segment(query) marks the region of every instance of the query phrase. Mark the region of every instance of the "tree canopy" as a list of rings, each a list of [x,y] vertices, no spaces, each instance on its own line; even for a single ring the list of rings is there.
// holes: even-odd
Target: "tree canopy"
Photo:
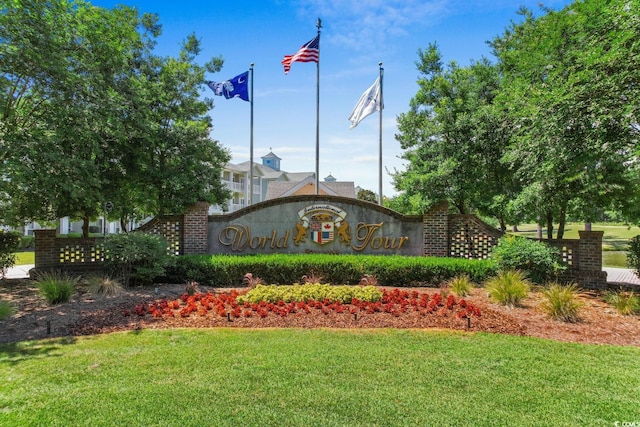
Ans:
[[[640,104],[640,38],[639,0],[618,0],[609,2],[582,0],[557,11],[546,9],[537,17],[527,9],[520,9],[522,22],[513,23],[491,42],[497,62],[493,64],[484,59],[464,68],[452,63],[444,69],[437,46],[431,44],[426,52],[419,51],[418,69],[421,73],[418,92],[411,102],[410,111],[397,118],[400,132],[397,138],[409,163],[406,171],[395,172],[395,184],[408,200],[420,197],[425,205],[447,198],[461,213],[472,209],[513,224],[525,218],[546,222],[550,238],[554,222],[559,224],[558,237],[562,237],[564,223],[568,215],[575,219],[593,221],[603,210],[612,208],[626,212],[628,219],[640,220],[633,208],[637,204],[639,112]]]
[[[0,10],[0,120],[0,157],[4,179],[1,184],[2,220],[15,224],[31,220],[49,220],[65,216],[84,219],[87,233],[89,219],[101,213],[103,204],[109,200],[114,206],[113,214],[123,222],[144,215],[176,213],[198,200],[224,204],[228,194],[220,182],[221,169],[230,157],[228,151],[210,138],[211,120],[207,115],[212,106],[212,100],[201,98],[206,72],[220,71],[222,58],[213,58],[201,66],[195,60],[201,49],[195,34],[187,36],[177,58],[154,56],[155,39],[162,32],[156,14],[141,14],[125,5],[106,10],[82,1],[58,0],[44,2],[37,0],[18,0],[4,3]]]

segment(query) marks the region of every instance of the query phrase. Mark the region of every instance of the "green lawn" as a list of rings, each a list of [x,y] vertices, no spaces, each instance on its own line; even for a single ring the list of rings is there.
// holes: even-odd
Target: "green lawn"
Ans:
[[[8,426],[36,425],[253,426],[394,426],[398,425],[479,426],[611,425],[640,420],[640,364],[640,348],[598,345],[572,344],[495,334],[405,330],[292,330],[187,329],[183,330],[146,330],[82,338],[49,340],[0,346],[0,424]]]
[[[633,236],[640,235],[640,227],[615,224],[594,223],[592,226],[592,231],[603,231],[603,250],[622,251],[627,250],[628,242]],[[564,238],[575,239],[579,238],[578,230],[584,230],[584,223],[568,223],[565,227],[565,231]],[[535,238],[537,233],[537,229],[535,224],[524,224],[517,227],[520,232],[514,234]],[[557,234],[557,224],[554,227],[554,238]],[[543,231],[543,237],[546,237],[546,227]]]
[[[626,268],[626,251],[628,248],[628,243],[630,239],[640,234],[640,227],[617,224],[594,223],[592,226],[592,231],[603,231],[603,266],[608,267],[619,267]],[[565,238],[574,239],[579,238],[578,230],[584,230],[584,223],[568,223],[565,228]],[[518,227],[518,232],[513,234],[536,238],[537,233],[537,226],[534,224],[523,224]],[[555,237],[557,233],[557,225],[555,225],[554,232]],[[543,237],[546,237],[546,229],[543,229]]]
[[[35,262],[35,255],[33,251],[29,252],[17,252],[16,255],[16,261],[15,265],[27,265],[34,264]]]

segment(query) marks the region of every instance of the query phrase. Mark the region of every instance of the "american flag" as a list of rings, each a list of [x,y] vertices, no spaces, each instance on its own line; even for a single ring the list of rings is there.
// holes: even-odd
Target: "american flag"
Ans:
[[[310,41],[302,46],[294,55],[285,55],[282,61],[284,67],[285,75],[289,72],[292,62],[319,62],[319,41],[320,33],[315,38]]]

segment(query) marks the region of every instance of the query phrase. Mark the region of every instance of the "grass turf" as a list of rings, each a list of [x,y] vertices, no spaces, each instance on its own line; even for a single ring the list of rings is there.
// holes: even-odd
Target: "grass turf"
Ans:
[[[184,329],[180,330],[137,331],[84,338],[72,338],[0,345],[0,425],[140,425],[151,426],[188,425],[388,426],[403,425],[520,425],[537,426],[560,425],[609,425],[618,422],[640,420],[637,397],[640,393],[640,348],[562,343],[539,339],[479,333],[475,334],[447,331],[385,330],[293,330]]]

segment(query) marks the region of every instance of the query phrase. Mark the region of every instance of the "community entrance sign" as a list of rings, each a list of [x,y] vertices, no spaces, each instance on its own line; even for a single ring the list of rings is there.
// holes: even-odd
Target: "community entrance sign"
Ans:
[[[241,254],[264,253],[348,253],[422,255],[424,250],[423,246],[422,217],[402,215],[375,204],[354,199],[330,196],[296,196],[262,202],[232,214],[209,216],[209,253],[230,253]]]

